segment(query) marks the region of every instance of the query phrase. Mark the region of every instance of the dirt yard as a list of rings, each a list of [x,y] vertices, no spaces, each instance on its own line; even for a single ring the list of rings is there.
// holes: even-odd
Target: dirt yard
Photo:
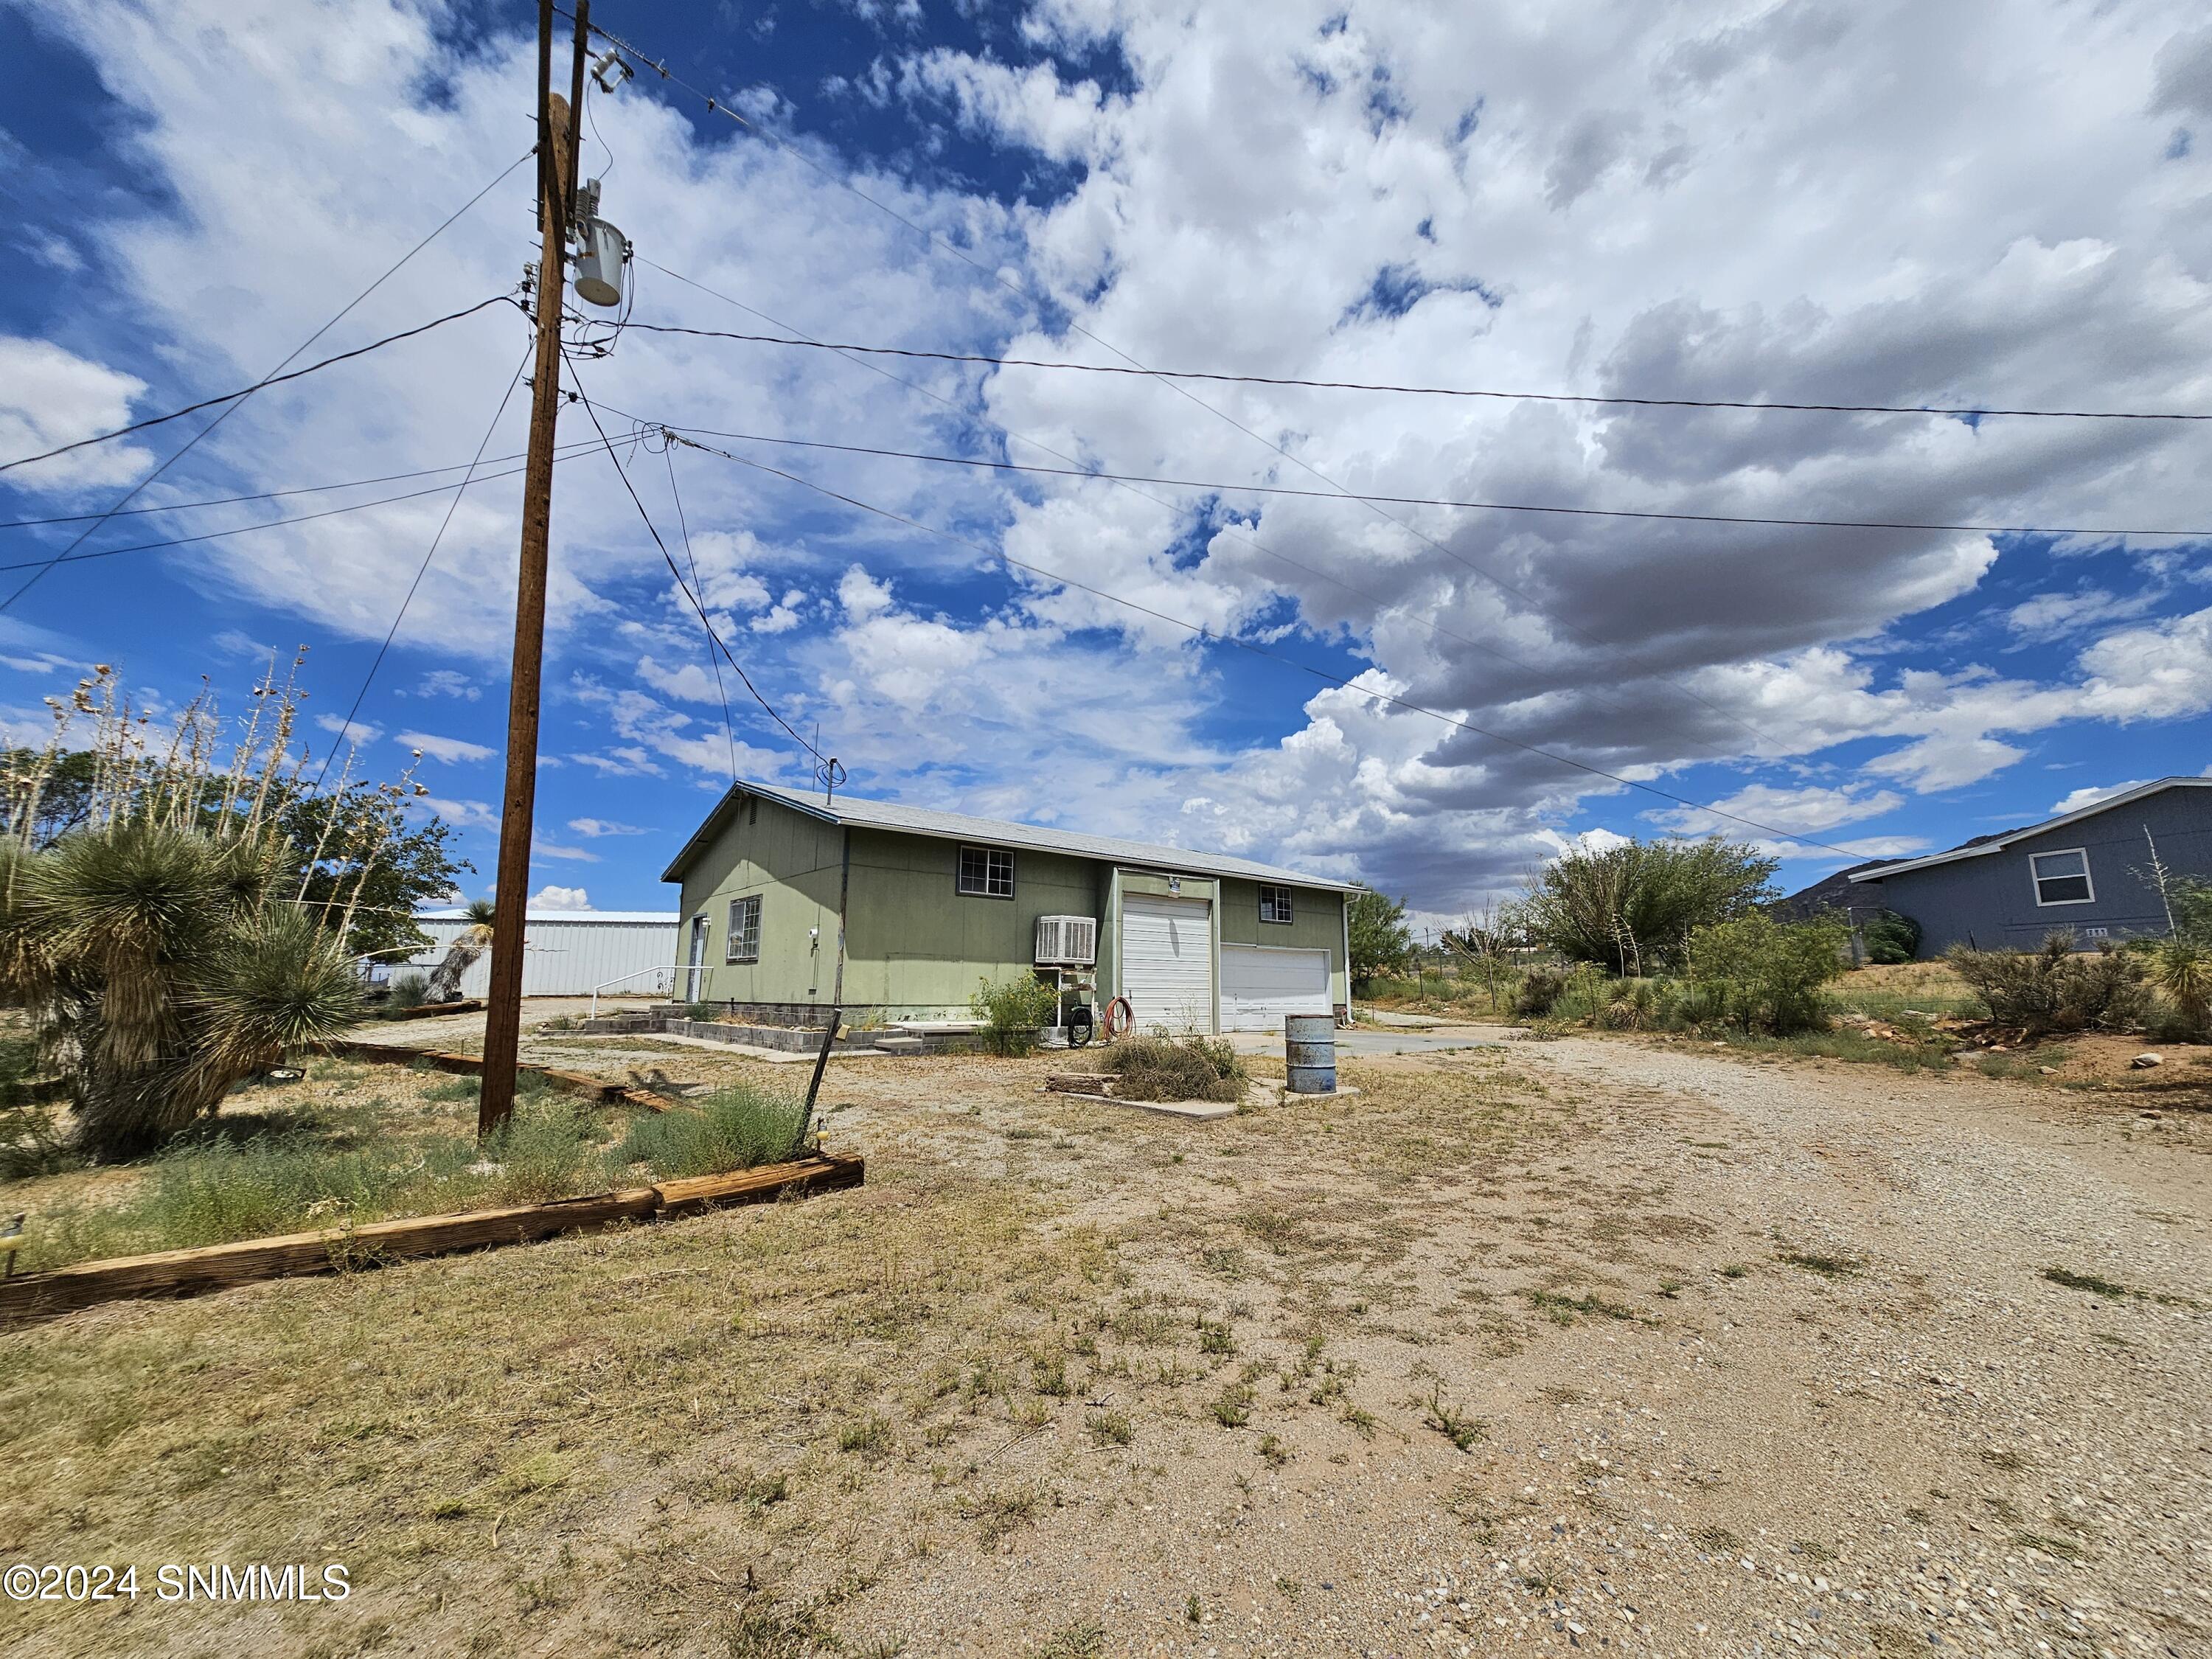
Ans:
[[[157,1564],[345,1563],[353,1594],[322,1606],[0,1604],[9,1651],[59,1653],[1413,1656],[1435,1653],[2192,1655],[2212,1652],[2212,1117],[2197,1093],[2142,1103],[2016,1081],[1743,1059],[1645,1042],[1572,1040],[1352,1062],[1358,1097],[1196,1123],[1037,1096],[1044,1061],[839,1060],[830,1074],[830,1145],[870,1158],[865,1189],[785,1206],[164,1305],[122,1305],[0,1335],[0,1561]],[[792,1087],[793,1070],[664,1045],[540,1039],[579,1070],[652,1065],[678,1083],[744,1070]]]

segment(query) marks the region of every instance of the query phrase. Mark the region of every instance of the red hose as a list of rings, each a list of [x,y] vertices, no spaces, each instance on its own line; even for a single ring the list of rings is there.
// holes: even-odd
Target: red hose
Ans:
[[[1117,995],[1109,1001],[1105,1010],[1102,1027],[1102,1035],[1105,1040],[1110,1041],[1127,1033],[1133,1025],[1133,1010],[1127,998]]]

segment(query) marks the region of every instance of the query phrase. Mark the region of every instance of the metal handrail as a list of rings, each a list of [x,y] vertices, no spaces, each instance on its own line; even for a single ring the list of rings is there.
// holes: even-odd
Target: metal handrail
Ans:
[[[600,993],[648,974],[654,975],[667,974],[671,975],[671,990],[672,995],[673,975],[678,969],[672,965],[652,967],[638,970],[595,987],[592,991],[588,1018],[596,1018],[598,1001]]]

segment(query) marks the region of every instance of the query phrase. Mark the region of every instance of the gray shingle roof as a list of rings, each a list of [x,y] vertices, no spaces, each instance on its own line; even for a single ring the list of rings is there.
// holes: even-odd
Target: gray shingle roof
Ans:
[[[2212,776],[2167,776],[2109,797],[2075,811],[2028,826],[1975,839],[1947,851],[1908,860],[1891,861],[1879,867],[1869,866],[1848,875],[1852,882],[1875,882],[1945,863],[1999,853],[2023,840],[2079,822],[2173,788],[2212,788]]]
[[[1203,875],[1227,876],[1339,891],[1357,891],[1358,884],[1225,855],[985,818],[854,797],[840,797],[826,806],[817,794],[767,784],[735,785],[664,872],[664,881],[677,881],[696,852],[704,846],[728,806],[748,793],[756,793],[830,823],[894,830],[952,841],[1063,853],[1118,864]]]

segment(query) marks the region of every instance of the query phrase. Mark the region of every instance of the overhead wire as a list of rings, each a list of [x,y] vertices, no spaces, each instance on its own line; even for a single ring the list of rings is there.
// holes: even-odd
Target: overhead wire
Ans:
[[[110,514],[59,514],[40,518],[0,520],[0,529],[36,527],[83,521],[93,518],[143,516],[343,490],[457,471],[476,464],[456,464],[313,486],[301,486],[227,496],[127,508]],[[526,459],[522,452],[489,459],[489,465],[496,465]],[[580,447],[597,447],[594,443]]]
[[[1310,379],[1291,376],[1082,363],[1068,361],[837,342],[815,341],[666,325],[634,324],[639,331],[697,335],[751,343],[999,368],[1021,368],[1127,377],[1316,390],[1338,390],[1460,398],[1620,407],[1915,416],[1972,420],[2004,417],[2144,422],[2212,422],[2212,412],[1854,404],[1567,393]]]
[[[1590,764],[1493,730],[1314,665],[1233,635],[1219,631],[1014,556],[1000,549],[848,495],[799,475],[681,436],[676,441],[767,474],[784,479],[857,509],[967,547],[993,560],[1178,628],[1202,640],[1213,640],[1287,666],[1362,696],[1371,697],[1593,776],[1666,799],[1676,805],[1747,827],[1794,843],[1855,858],[1862,855],[1850,848],[1823,842]]]
[[[1514,514],[1547,514],[1759,526],[1998,534],[2105,539],[2131,538],[2166,539],[2212,538],[2212,529],[2151,529],[1792,518],[1573,507],[1503,501],[1402,496],[1361,491],[1351,495],[1274,485],[1119,473],[1074,465],[1054,468],[979,457],[952,455],[695,427],[677,427],[677,430],[763,443],[989,470],[1195,489],[1224,495],[1246,494],[1329,501],[1344,500]]]
[[[369,283],[270,371],[270,376],[279,374],[484,198],[534,153],[535,146],[501,170]],[[71,552],[98,529],[106,517],[125,506],[185,456],[246,403],[249,393],[227,404],[220,412],[117,499],[105,514],[86,526],[64,552]],[[0,604],[0,612],[6,612],[50,570],[66,560],[43,562]]]
[[[933,230],[921,226],[814,160],[799,149],[671,73],[664,61],[655,61],[612,32],[594,24],[590,27],[617,46],[632,52],[665,78],[707,100],[710,112],[719,109],[744,127],[767,138],[813,171],[896,221],[1029,305],[1040,301]],[[1370,501],[1364,503],[1372,512],[1484,580],[1521,600],[1530,611],[1601,649],[1608,645],[1565,619],[1554,617],[1522,588],[1492,572]],[[1207,403],[1173,380],[1159,382],[1351,499],[1358,499],[1349,489],[1279,445]],[[1680,682],[1658,676],[1662,684],[1766,744],[1782,747],[1771,735]],[[1134,370],[1148,375],[1152,371],[1069,316],[1066,326],[1124,360]]]
[[[387,630],[338,729],[341,734],[349,732],[364,700],[432,563],[487,448],[535,350],[534,341],[525,349],[479,444],[466,475],[454,489],[453,497],[399,605]],[[309,793],[319,794],[337,750],[335,740]]]
[[[1231,524],[1217,526],[1216,533],[1249,547],[1267,559],[1373,605],[1382,603],[1339,576],[1285,555],[1261,539],[1249,527]],[[1187,510],[1142,488],[1133,479],[1089,468],[1047,442],[1010,428],[1001,428],[1007,441],[1024,444],[1067,464],[1068,476],[1099,478],[1178,518]],[[1457,642],[1541,680],[1548,672],[1503,648],[1449,627],[1431,613],[1415,618],[1431,635]],[[641,255],[637,260],[685,285],[793,334],[805,337],[795,326]],[[971,412],[941,393],[861,356],[847,356],[844,360],[929,398],[966,420]],[[1728,752],[1723,745],[1684,726],[1670,728],[1693,744],[1722,755]],[[1593,690],[1587,694],[1600,705],[1619,714],[1629,712],[1602,691]],[[643,424],[659,424],[617,409],[617,412]]]
[[[82,552],[64,551],[46,558],[0,563],[0,571],[44,570],[125,555],[219,540],[256,532],[301,524],[444,493],[454,486],[446,483],[311,513],[264,520],[216,531]],[[479,474],[473,482],[482,483],[519,475],[526,469],[517,465],[498,472]],[[573,451],[563,459],[572,459],[583,451]]]
[[[598,416],[597,410],[576,375],[575,390],[600,439],[600,442],[674,579],[698,616],[711,643],[721,653],[754,700],[787,735],[819,762],[830,758],[788,723],[761,692],[714,629],[701,599],[690,587],[631,482]]]
[[[977,259],[936,232],[921,225],[805,154],[805,150],[700,90],[611,31],[594,23],[591,27],[613,45],[636,56],[662,76],[706,100],[710,112],[718,109],[744,127],[769,140],[804,165],[923,238],[932,246],[954,258],[1028,305],[1051,304],[1050,300],[1023,291],[1001,271]],[[1346,486],[1287,449],[1204,400],[1176,380],[1159,377],[1136,358],[1079,323],[1070,313],[1065,325],[1120,359],[1133,371],[1152,376],[1197,407],[1211,414],[1348,498],[1359,499]],[[1567,619],[1552,615],[1529,593],[1395,515],[1378,501],[1364,502],[1372,513],[1528,606],[1532,611],[1594,647],[1616,649]],[[1678,680],[1656,676],[1677,693],[1770,745],[1787,747],[1756,726]]]
[[[700,576],[688,529],[688,520],[678,486],[673,460],[673,445],[664,444],[662,453],[668,473],[672,498],[678,514],[680,530],[693,584],[703,599],[707,589]],[[735,751],[734,728],[719,658],[711,647],[706,653],[723,708],[732,785],[738,781],[738,769]]]
[[[42,453],[0,463],[0,473],[47,460],[89,447],[125,437],[213,406],[246,398],[263,389],[295,380],[472,315],[486,307],[503,302],[520,305],[511,295],[493,295],[475,304],[290,372],[269,375],[240,390],[205,398],[172,411],[54,447]]]

